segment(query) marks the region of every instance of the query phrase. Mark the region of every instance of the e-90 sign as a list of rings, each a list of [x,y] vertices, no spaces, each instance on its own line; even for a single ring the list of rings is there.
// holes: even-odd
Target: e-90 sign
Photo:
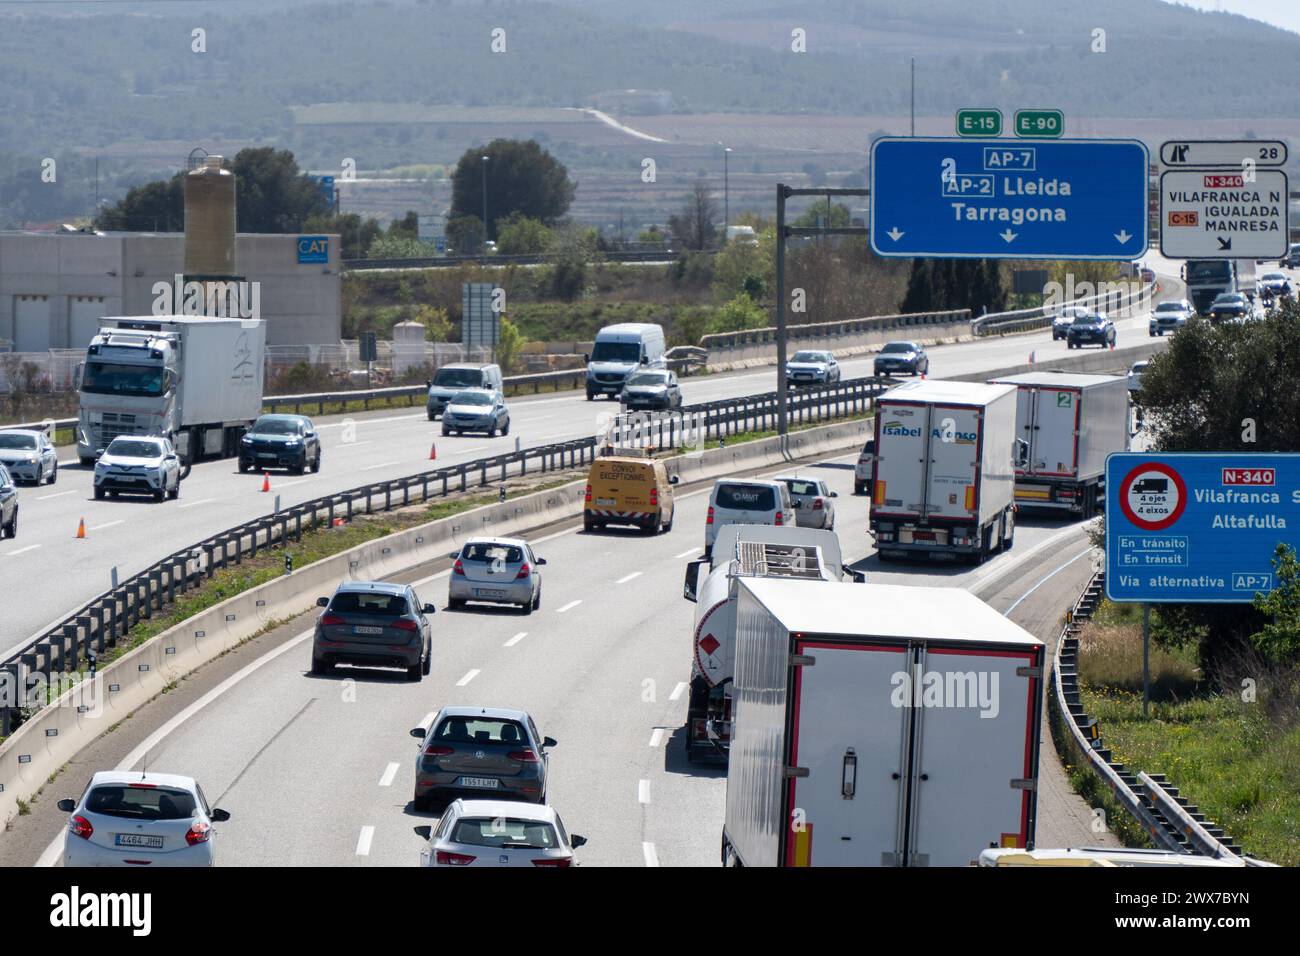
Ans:
[[[1015,113],[1014,131],[1016,135],[1022,137],[1057,138],[1063,136],[1063,113],[1059,110],[1020,110]]]

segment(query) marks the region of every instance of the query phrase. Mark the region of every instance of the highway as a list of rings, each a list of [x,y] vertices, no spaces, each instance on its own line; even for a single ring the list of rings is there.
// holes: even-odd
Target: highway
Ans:
[[[512,450],[518,440],[524,447],[592,435],[600,417],[618,409],[605,400],[588,403],[580,392],[511,400],[511,436],[489,439],[479,436],[441,437],[440,423],[429,423],[422,407],[392,409],[317,421],[323,440],[322,472],[291,477],[282,471],[271,473],[271,494],[261,493],[262,474],[239,474],[233,459],[200,463],[182,484],[180,500],[157,503],[145,497],[93,501],[91,473],[71,459],[62,461],[57,485],[20,488],[21,517],[18,537],[0,544],[0,576],[10,594],[29,596],[7,601],[0,619],[0,657],[110,587],[112,567],[123,579],[177,549],[273,510],[277,494],[283,507],[358,485]],[[930,378],[976,373],[1021,364],[1034,352],[1038,361],[1075,354],[1045,331],[930,348]],[[776,386],[773,367],[748,372],[682,379],[684,402],[697,403],[771,390]],[[1120,347],[1147,340],[1145,313],[1116,321]],[[845,378],[872,374],[872,355],[848,358],[841,364]],[[88,535],[83,541],[74,537],[82,518]],[[437,443],[437,465],[429,462],[430,446]],[[1170,290],[1179,284],[1165,279]]]
[[[0,846],[0,862],[30,864],[50,846],[60,846],[63,816],[52,805],[59,796],[75,795],[93,770],[115,766],[194,774],[215,804],[232,812],[233,820],[220,826],[220,860],[224,865],[413,865],[421,844],[410,828],[436,818],[411,809],[416,743],[407,732],[445,704],[483,704],[526,708],[558,745],[551,752],[549,797],[570,830],[590,838],[578,860],[592,866],[717,866],[725,793],[725,772],[687,764],[680,737],[685,715],[693,606],[680,598],[683,567],[701,552],[707,485],[681,492],[674,531],[654,538],[621,531],[587,534],[576,520],[542,530],[530,539],[546,559],[542,610],[531,615],[488,607],[446,612],[446,560],[410,572],[422,600],[436,602],[434,673],[419,684],[408,684],[395,672],[341,669],[328,678],[308,674],[312,614],[304,615],[204,669],[80,753]],[[824,477],[838,493],[836,526],[846,558],[876,583],[966,587],[1048,640],[1092,567],[1081,525],[1049,518],[1021,520],[1013,550],[979,566],[878,564],[866,534],[867,498],[852,496],[852,455],[797,468]],[[1058,781],[1040,800],[1040,843],[1092,844],[1104,838],[1089,831],[1087,807],[1066,789],[1049,739],[1043,738],[1044,779]]]

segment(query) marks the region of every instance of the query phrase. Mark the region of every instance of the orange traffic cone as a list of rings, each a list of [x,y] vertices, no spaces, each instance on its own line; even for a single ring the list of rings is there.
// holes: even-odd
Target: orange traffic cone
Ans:
[[[431,449],[429,457],[429,460],[436,460],[437,456],[436,451],[436,442],[431,444]]]
[[[86,539],[86,530],[83,516],[79,522],[79,527],[75,537],[78,539]]]
[[[340,517],[335,517],[333,521],[333,527],[341,527],[344,523],[344,519]]]
[[[264,473],[264,480],[263,485],[261,491],[265,493],[270,491],[269,477],[269,473]]]

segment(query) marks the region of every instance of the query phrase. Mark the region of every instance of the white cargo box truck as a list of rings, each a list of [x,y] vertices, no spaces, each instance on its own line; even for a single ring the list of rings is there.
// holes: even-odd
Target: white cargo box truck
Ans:
[[[1014,469],[1028,450],[1015,436],[1016,390],[1014,386],[930,380],[907,383],[887,391],[876,401],[875,454],[872,464],[872,503],[869,528],[881,561],[909,553],[967,558],[977,563],[995,552],[1011,548],[1014,538]]]
[[[1128,387],[1126,377],[1044,371],[1014,375],[992,380],[992,384],[1010,384],[1017,388],[1016,435],[1028,443],[1028,461],[1016,469],[1015,500],[1020,505],[1059,509],[1090,519],[1104,507],[1105,460],[1110,453],[1130,450]]]
[[[965,590],[743,578],[738,583],[733,735],[729,757],[722,855],[725,866],[969,866],[989,847],[1033,848],[1045,645]]]

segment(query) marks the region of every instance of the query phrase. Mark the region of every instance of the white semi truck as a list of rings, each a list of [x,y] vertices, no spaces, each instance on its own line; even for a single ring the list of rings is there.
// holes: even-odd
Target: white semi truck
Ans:
[[[694,620],[690,690],[686,730],[687,761],[725,761],[730,738],[731,692],[734,659],[736,582],[742,577],[773,577],[809,581],[840,581],[846,576],[837,535],[832,531],[784,526],[728,525],[720,530],[710,559],[692,561],[686,568],[684,598],[697,604]],[[847,572],[855,580],[865,580],[860,572]]]
[[[994,552],[1011,548],[1014,538],[1014,469],[1027,461],[1027,444],[1016,437],[1016,386],[932,380],[907,383],[889,390],[877,400],[871,488],[872,500],[869,528],[882,562],[908,553],[949,558],[962,557],[978,563]]]
[[[733,736],[729,755],[722,861],[730,866],[970,866],[989,847],[1034,847],[1044,652],[1044,644],[965,590],[868,584],[852,588],[832,583],[746,578],[738,582]]]
[[[1028,444],[1028,461],[1016,468],[1015,499],[1018,505],[1058,509],[1089,519],[1104,507],[1105,460],[1110,453],[1130,450],[1128,379],[1124,377],[1047,371],[1013,375],[992,380],[991,384],[1008,384],[1017,387],[1016,434]]]
[[[169,438],[185,463],[206,456],[228,457],[237,454],[242,433],[261,414],[264,377],[266,330],[263,320],[174,316],[106,317],[90,344],[79,372],[80,401],[77,431],[77,453],[82,465],[91,465],[117,435],[155,435]]]

